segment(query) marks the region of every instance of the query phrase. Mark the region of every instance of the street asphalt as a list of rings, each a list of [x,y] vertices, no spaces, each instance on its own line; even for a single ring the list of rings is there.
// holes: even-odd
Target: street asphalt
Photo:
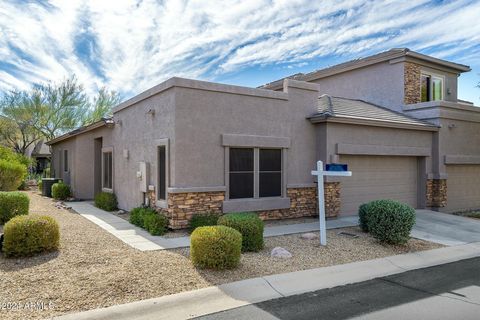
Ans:
[[[358,283],[266,301],[195,318],[204,320],[237,319],[241,320],[272,319],[292,320],[311,319],[333,320],[344,319],[460,319],[480,319],[480,258],[472,258],[442,265],[411,271]]]

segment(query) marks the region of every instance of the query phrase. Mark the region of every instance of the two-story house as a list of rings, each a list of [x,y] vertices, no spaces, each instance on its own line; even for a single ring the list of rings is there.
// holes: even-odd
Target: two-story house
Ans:
[[[470,71],[469,67],[428,56],[405,49],[394,49],[373,56],[348,62],[307,74],[300,74],[256,88],[249,88],[177,78],[170,79],[116,106],[113,118],[77,130],[50,141],[53,151],[53,166],[56,177],[66,177],[77,198],[91,199],[100,190],[116,193],[121,208],[128,210],[143,203],[153,206],[166,213],[173,228],[184,228],[193,214],[207,212],[256,211],[264,219],[274,219],[316,215],[316,186],[310,173],[318,159],[328,163],[347,163],[354,176],[348,178],[328,179],[325,183],[325,197],[328,216],[355,215],[360,204],[375,199],[387,198],[400,200],[416,208],[428,208],[450,212],[480,208],[480,189],[476,185],[480,178],[480,109],[457,98],[457,78],[463,72]]]

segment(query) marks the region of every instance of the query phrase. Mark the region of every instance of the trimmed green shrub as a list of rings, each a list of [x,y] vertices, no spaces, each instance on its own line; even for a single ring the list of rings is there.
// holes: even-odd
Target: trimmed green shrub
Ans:
[[[66,184],[62,182],[58,182],[58,183],[53,184],[51,188],[52,188],[51,193],[52,191],[52,197],[57,200],[64,200],[71,196],[71,192],[70,187]]]
[[[42,180],[39,180],[37,183],[38,190],[41,192],[42,192],[43,183]]]
[[[11,191],[16,190],[21,184],[27,174],[27,167],[21,163],[4,159],[0,159],[0,191]]]
[[[9,220],[18,215],[27,215],[29,211],[29,197],[24,193],[16,191],[12,192],[0,192],[0,225],[6,224]]]
[[[143,207],[139,207],[132,209],[130,212],[129,222],[132,224],[143,228],[144,224],[144,216],[145,208]]]
[[[190,253],[192,262],[195,266],[200,268],[221,269],[231,269],[237,267],[240,261],[242,245],[242,235],[236,230],[232,228],[224,226],[206,226],[196,228],[191,235],[191,246]]]
[[[238,231],[242,234],[242,251],[252,251],[256,252],[262,250],[264,246],[264,238],[263,240],[264,223],[255,213],[241,212],[239,213],[232,213],[221,216],[218,220],[218,225],[224,225],[233,228]]]
[[[94,200],[95,206],[103,210],[108,211],[113,211],[117,209],[117,204],[118,206],[117,200],[115,194],[107,192],[100,192],[95,196]]]
[[[153,211],[146,211],[146,213],[143,218],[144,222],[144,226],[143,227],[152,235],[159,236],[165,234],[167,230],[168,224],[168,218],[164,215],[158,213],[152,210]]]
[[[146,207],[138,207],[131,210],[130,215],[129,222],[146,230],[153,235],[162,235],[166,233],[168,225],[168,218],[164,215],[157,213],[154,209]]]
[[[364,232],[368,232],[367,218],[368,210],[368,203],[366,203],[361,205],[360,204],[358,213],[359,217],[359,223],[360,227]]]
[[[211,213],[208,213],[204,214],[196,214],[191,217],[189,228],[190,232],[193,232],[197,227],[208,226],[212,226],[217,225],[217,224],[219,217],[217,214]]]
[[[392,200],[377,200],[369,203],[367,209],[367,225],[369,233],[380,241],[392,244],[405,244],[409,239],[411,230],[415,223],[415,210],[406,204]]]
[[[7,257],[14,256],[27,256],[46,251],[50,251],[57,250],[59,246],[60,233],[58,224],[52,217],[35,215],[29,215],[27,216],[18,216],[10,220],[4,227],[4,236],[3,251]]]

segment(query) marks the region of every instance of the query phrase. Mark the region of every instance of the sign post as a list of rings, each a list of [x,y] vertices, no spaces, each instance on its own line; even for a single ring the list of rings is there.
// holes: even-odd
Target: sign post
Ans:
[[[326,224],[325,211],[324,188],[324,176],[352,176],[352,171],[346,171],[346,165],[328,165],[333,169],[330,171],[323,171],[323,162],[318,160],[317,165],[317,171],[311,171],[311,174],[317,176],[318,188],[318,201],[319,213],[320,235],[320,244],[324,246],[326,245]]]

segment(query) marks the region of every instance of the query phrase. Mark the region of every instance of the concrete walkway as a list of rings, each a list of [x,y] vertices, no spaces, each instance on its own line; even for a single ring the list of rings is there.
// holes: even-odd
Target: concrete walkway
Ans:
[[[149,319],[188,319],[278,298],[290,296],[350,284],[401,273],[407,271],[439,265],[480,256],[480,243],[472,243],[470,244],[448,247],[426,251],[388,257],[377,259],[321,268],[255,278],[226,284],[218,286],[120,305],[57,317],[53,318],[65,320],[71,319],[80,320],[94,319],[113,320],[134,319],[138,320]]]
[[[101,227],[132,247],[142,251],[158,250],[189,247],[190,243],[190,237],[169,238],[158,236],[153,236],[143,229],[135,226],[123,219],[105,211],[99,209],[89,202],[70,202],[66,204],[84,217]],[[476,242],[480,242],[480,220],[436,212],[428,210],[416,210],[416,223],[411,233],[412,237],[449,246],[453,246]],[[319,231],[318,221],[307,223],[289,224],[265,227],[264,236],[269,237]],[[358,225],[358,216],[349,216],[327,221],[327,229],[349,227]]]
[[[68,202],[65,204],[78,213],[132,247],[141,251],[161,250],[186,247],[190,247],[190,237],[183,237],[169,238],[158,236],[153,236],[143,229],[133,225],[127,221],[110,213],[97,208],[91,202]],[[309,232],[319,230],[318,222],[307,223],[283,225],[266,227],[264,231],[264,236],[268,237]],[[346,217],[327,221],[327,229],[331,229],[358,225],[358,217]]]

